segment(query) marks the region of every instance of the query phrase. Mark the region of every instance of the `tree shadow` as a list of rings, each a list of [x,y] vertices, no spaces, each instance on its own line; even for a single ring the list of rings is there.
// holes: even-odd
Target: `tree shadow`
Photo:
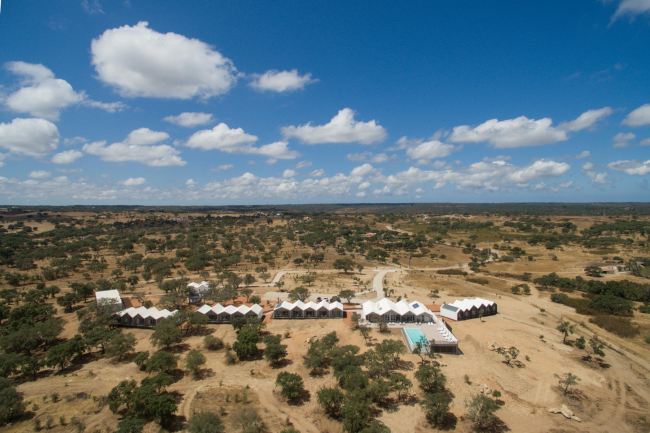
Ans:
[[[294,363],[293,362],[291,359],[284,358],[286,359],[283,359],[271,364],[271,367],[274,369],[279,369],[284,368]]]
[[[181,380],[185,377],[185,374],[184,370],[177,368],[172,371],[168,373],[173,378],[174,382],[177,382]]]
[[[210,378],[215,376],[215,372],[210,368],[205,368],[199,370],[197,375],[192,378],[195,380],[203,380],[207,378]]]
[[[323,369],[319,368],[313,370],[309,372],[309,376],[315,378],[321,378],[324,376],[331,374],[331,372],[327,369],[321,368]]]
[[[169,347],[162,350],[164,350],[164,351],[176,354],[185,352],[190,350],[191,348],[189,344],[185,343],[181,343]]]
[[[450,412],[449,412],[444,416],[442,421],[436,425],[437,429],[445,431],[454,430],[455,430],[457,425],[458,419],[456,415]]]
[[[405,370],[409,371],[414,369],[415,368],[415,364],[411,361],[404,360],[400,359],[401,360],[398,360],[396,369],[401,370]]]
[[[185,425],[187,421],[184,415],[172,415],[171,420],[165,425],[166,431],[173,432],[178,432],[185,431]]]
[[[295,399],[288,400],[288,404],[292,406],[302,406],[311,399],[311,394],[309,390],[303,389],[298,397],[294,398]]]
[[[495,416],[492,422],[485,426],[481,431],[483,431],[491,433],[501,433],[506,432],[511,430],[505,423],[505,422],[498,417]]]

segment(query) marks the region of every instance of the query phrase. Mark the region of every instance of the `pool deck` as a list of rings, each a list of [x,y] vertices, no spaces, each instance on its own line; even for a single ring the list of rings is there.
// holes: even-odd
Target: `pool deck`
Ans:
[[[437,343],[449,343],[440,332],[437,328],[437,326],[434,322],[434,325],[423,324],[418,326],[410,325],[405,325],[401,327],[406,328],[412,328],[419,329],[425,336],[430,343],[436,342]]]

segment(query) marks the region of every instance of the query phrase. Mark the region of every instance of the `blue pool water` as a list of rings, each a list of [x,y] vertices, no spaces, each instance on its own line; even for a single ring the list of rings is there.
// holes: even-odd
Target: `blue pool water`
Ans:
[[[406,333],[412,344],[413,346],[423,338],[427,341],[426,344],[428,344],[428,341],[423,333],[420,329],[416,328],[403,328]]]

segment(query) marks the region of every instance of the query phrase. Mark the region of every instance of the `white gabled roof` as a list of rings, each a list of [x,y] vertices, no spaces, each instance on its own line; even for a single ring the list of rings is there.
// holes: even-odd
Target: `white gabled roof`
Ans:
[[[336,310],[343,310],[343,306],[341,302],[335,301],[337,302],[320,301],[322,302],[316,303],[311,301],[304,303],[299,300],[293,303],[286,301],[281,302],[276,305],[275,309],[298,310],[304,311],[308,309],[316,310],[316,311],[324,309],[329,311]]]
[[[225,313],[231,315],[237,313],[245,315],[251,312],[259,316],[263,313],[263,309],[260,305],[256,304],[250,306],[242,305],[238,307],[231,305],[225,307],[220,304],[213,305],[215,306],[204,305],[195,311],[202,314],[207,314],[211,313],[218,314]]]
[[[476,298],[472,299],[468,299],[458,300],[449,305],[456,307],[462,311],[467,311],[473,308],[473,307],[480,308],[483,306],[485,307],[494,305],[495,303],[491,301],[480,298]]]
[[[365,302],[362,307],[364,316],[366,316],[373,313],[379,315],[391,314],[391,313],[402,316],[409,313],[418,316],[424,314],[435,316],[433,313],[420,302],[416,301],[408,303],[406,299],[403,299],[396,303],[387,298],[384,298],[377,302],[370,301]]]
[[[205,281],[203,281],[200,283],[192,282],[187,285],[187,287],[193,288],[197,293],[201,293],[206,291],[209,290],[209,283]]]
[[[127,315],[133,318],[138,315],[144,319],[152,318],[157,320],[161,318],[166,318],[173,315],[177,313],[177,310],[172,311],[166,310],[168,309],[160,310],[154,307],[148,309],[145,307],[133,308],[135,307],[131,307],[116,313],[121,317]]]

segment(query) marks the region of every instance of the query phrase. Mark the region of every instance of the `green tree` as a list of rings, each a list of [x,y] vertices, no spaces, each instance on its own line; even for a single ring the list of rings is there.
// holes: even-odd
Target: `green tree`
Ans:
[[[126,333],[118,332],[113,334],[106,344],[106,354],[110,357],[118,357],[118,361],[120,362],[125,354],[131,352],[135,352],[136,340],[134,333]]]
[[[355,329],[359,328],[359,323],[361,319],[361,315],[360,315],[356,312],[354,312],[351,317],[351,322],[354,328]]]
[[[402,373],[393,373],[389,378],[391,390],[398,392],[398,401],[401,401],[403,393],[411,389],[413,385],[411,381]]]
[[[354,291],[349,289],[343,289],[339,294],[340,298],[345,299],[346,299],[347,303],[351,303],[352,298],[356,295]]]
[[[275,365],[287,357],[288,352],[287,351],[287,346],[277,343],[270,343],[265,346],[264,352],[264,356],[270,364]]]
[[[24,412],[25,408],[22,395],[17,391],[12,381],[4,377],[0,377],[0,424],[3,424],[21,416]]]
[[[336,259],[333,264],[334,269],[341,270],[342,270],[347,274],[348,272],[353,270],[355,266],[355,262],[348,258],[339,258],[341,259]]]
[[[254,290],[249,288],[245,288],[239,291],[244,296],[246,297],[246,301],[247,303],[250,302],[250,298],[251,296],[254,292]]]
[[[446,378],[439,368],[432,365],[420,365],[415,375],[416,380],[420,383],[420,387],[426,392],[431,393],[441,391],[445,388]]]
[[[566,339],[569,335],[574,333],[575,326],[573,323],[573,325],[568,321],[566,321],[562,319],[561,318],[558,322],[557,330],[564,334],[563,343],[567,344],[566,343]]]
[[[437,426],[441,425],[448,414],[451,401],[446,392],[435,392],[433,393],[425,393],[424,399],[420,401],[420,404],[428,422]]]
[[[146,362],[146,372],[150,374],[153,373],[162,372],[169,373],[176,369],[178,364],[178,357],[177,357],[170,353],[162,351],[158,351],[153,354]]]
[[[341,415],[343,419],[343,431],[350,433],[356,433],[360,432],[369,425],[372,417],[371,403],[363,390],[356,390],[350,392],[347,394],[341,410]]]
[[[304,392],[304,383],[301,377],[297,374],[285,372],[280,372],[276,379],[276,386],[280,386],[281,390],[281,395],[288,400],[295,400],[301,397]]]
[[[192,415],[186,427],[187,433],[221,433],[225,432],[225,427],[221,419],[218,414],[211,412],[199,412]]]
[[[138,418],[126,417],[119,422],[117,426],[118,428],[115,433],[141,433],[144,428],[146,424],[146,420]]]
[[[200,376],[201,368],[206,362],[206,357],[202,353],[195,349],[192,349],[186,356],[185,362],[188,370],[191,371],[195,378]]]
[[[150,337],[151,343],[156,347],[163,347],[168,348],[173,345],[181,342],[183,337],[181,330],[177,327],[175,322],[169,318],[161,320],[155,325],[154,330]]]
[[[560,386],[563,390],[565,396],[569,392],[569,388],[577,385],[581,379],[578,376],[571,373],[566,373],[561,376],[555,374],[555,376],[558,380]]]
[[[243,327],[242,329],[237,335],[237,341],[233,343],[232,348],[236,353],[238,358],[242,359],[255,356],[258,351],[257,343],[259,339],[259,334]]]
[[[600,277],[602,274],[602,269],[598,266],[589,266],[585,268],[585,273],[587,276],[594,277]]]
[[[304,302],[308,299],[310,295],[310,291],[307,288],[300,286],[289,292],[289,299],[291,302],[295,302],[299,300],[303,302]]]
[[[495,418],[495,412],[501,408],[493,399],[482,394],[478,394],[468,401],[465,404],[468,410],[466,417],[468,419],[474,423],[477,429],[482,430],[486,428],[494,422]]]
[[[249,286],[256,281],[255,277],[249,273],[247,273],[243,278],[243,283],[247,286]]]
[[[339,388],[333,387],[328,388],[323,386],[321,389],[317,391],[317,402],[329,416],[337,418],[340,416],[341,410],[345,397]]]

